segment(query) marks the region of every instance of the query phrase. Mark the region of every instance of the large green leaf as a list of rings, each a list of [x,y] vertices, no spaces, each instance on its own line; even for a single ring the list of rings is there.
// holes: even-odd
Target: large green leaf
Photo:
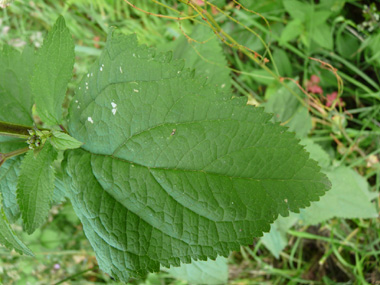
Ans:
[[[19,238],[16,235],[12,229],[4,212],[2,206],[2,196],[0,192],[0,243],[10,249],[14,249],[21,254],[23,253],[27,255],[33,256],[33,254],[29,248],[23,244]]]
[[[155,54],[154,50],[138,45],[135,36],[125,36],[112,33],[109,37],[105,50],[80,85],[69,109],[69,133],[84,144],[81,149],[68,151],[65,169],[70,177],[67,182],[70,187],[69,195],[75,209],[83,224],[86,234],[95,250],[100,267],[113,276],[124,280],[145,275],[149,271],[158,271],[161,264],[166,267],[196,260],[215,259],[218,255],[227,256],[231,250],[238,250],[241,244],[246,245],[251,243],[253,237],[262,235],[279,214],[286,216],[291,211],[296,211],[319,199],[329,187],[329,181],[291,133],[286,132],[284,127],[270,122],[271,116],[263,112],[262,108],[247,107],[245,98],[234,98],[212,85],[204,85],[204,79],[193,78],[191,71],[182,69],[183,61],[170,61],[170,54]]]
[[[47,141],[40,152],[36,155],[32,150],[28,152],[22,162],[20,174],[17,185],[17,199],[21,212],[25,230],[30,234],[43,223],[45,222],[47,215],[52,203],[54,190],[54,181],[55,177],[53,167],[51,166],[57,155],[56,151],[48,141]]]
[[[0,121],[4,121],[12,123],[27,125],[32,125],[33,121],[32,116],[32,109],[33,101],[30,89],[30,80],[32,75],[35,59],[34,50],[30,47],[25,47],[22,54],[8,46],[4,46],[0,54]]]
[[[64,18],[61,15],[57,20],[54,26],[45,39],[42,47],[38,54],[38,60],[32,80],[32,89],[38,113],[44,123],[51,125],[55,125],[60,123],[62,115],[62,106],[65,96],[68,82],[71,80],[75,56],[74,51],[74,43],[69,31],[66,26]]]

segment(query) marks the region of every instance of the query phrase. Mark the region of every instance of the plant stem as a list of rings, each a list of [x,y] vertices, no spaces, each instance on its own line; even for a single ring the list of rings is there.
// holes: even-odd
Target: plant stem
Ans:
[[[0,135],[5,136],[9,136],[13,137],[22,138],[26,139],[30,137],[28,130],[32,130],[34,128],[32,127],[24,126],[0,121]]]
[[[12,157],[20,155],[24,153],[25,153],[30,150],[29,147],[24,148],[20,149],[7,153],[0,153],[0,166],[7,160]]]

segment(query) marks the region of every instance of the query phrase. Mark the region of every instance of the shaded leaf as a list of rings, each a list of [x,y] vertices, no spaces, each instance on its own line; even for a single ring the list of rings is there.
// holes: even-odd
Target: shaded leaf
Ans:
[[[2,197],[0,192],[0,243],[10,249],[15,249],[18,253],[33,256],[33,254],[29,248],[25,245],[23,243],[16,235],[12,229],[4,212],[2,206]]]
[[[35,61],[34,49],[30,47],[25,47],[23,53],[20,53],[14,49],[8,46],[4,46],[0,54],[0,121],[5,121],[11,123],[26,125],[33,125],[32,112],[33,99],[31,95],[30,82]]]
[[[15,222],[19,218],[20,214],[18,205],[16,199],[17,180],[19,173],[21,163],[23,156],[18,156],[7,160],[0,168],[0,190],[2,197],[3,209],[7,218],[11,222]],[[9,137],[4,137],[0,136],[0,152],[5,153],[20,149],[27,147],[27,145],[24,141],[17,139]]]

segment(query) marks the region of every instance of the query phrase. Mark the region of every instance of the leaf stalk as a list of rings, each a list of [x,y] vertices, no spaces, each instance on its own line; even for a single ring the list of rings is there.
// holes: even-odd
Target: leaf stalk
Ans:
[[[31,127],[5,122],[0,121],[0,135],[3,136],[9,136],[18,138],[25,139],[29,138],[30,135],[28,130],[32,130],[34,128],[32,127]]]

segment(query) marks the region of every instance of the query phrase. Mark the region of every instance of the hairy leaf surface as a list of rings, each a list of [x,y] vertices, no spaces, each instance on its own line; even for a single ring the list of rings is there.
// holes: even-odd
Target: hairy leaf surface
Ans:
[[[32,79],[32,89],[38,113],[44,123],[51,125],[55,125],[60,123],[62,115],[62,106],[65,96],[68,82],[71,80],[75,56],[74,51],[74,43],[69,31],[66,26],[64,18],[61,15],[57,20],[54,26],[45,39],[42,47],[38,54],[38,61]]]
[[[245,99],[234,98],[212,85],[204,85],[205,79],[194,78],[191,72],[182,68],[183,61],[170,61],[171,54],[158,54],[144,46],[138,46],[136,36],[125,36],[114,33],[109,36],[105,50],[79,86],[69,110],[69,133],[84,144],[81,149],[69,151],[65,168],[69,173],[70,196],[75,210],[83,223],[86,234],[95,250],[101,268],[113,276],[125,281],[130,277],[142,276],[149,271],[158,271],[161,263],[165,267],[195,260],[215,259],[219,255],[227,256],[231,250],[238,250],[241,244],[250,244],[253,237],[262,235],[279,214],[286,216],[291,211],[296,211],[319,199],[329,187],[329,181],[291,133],[286,132],[286,128],[270,122],[271,117],[261,109],[247,106]]]
[[[22,162],[20,174],[17,185],[17,199],[21,212],[25,230],[30,234],[34,232],[41,224],[45,222],[49,210],[51,206],[54,190],[54,170],[51,165],[57,156],[57,153],[49,142],[47,141],[41,151],[36,156],[32,150],[28,152]]]

